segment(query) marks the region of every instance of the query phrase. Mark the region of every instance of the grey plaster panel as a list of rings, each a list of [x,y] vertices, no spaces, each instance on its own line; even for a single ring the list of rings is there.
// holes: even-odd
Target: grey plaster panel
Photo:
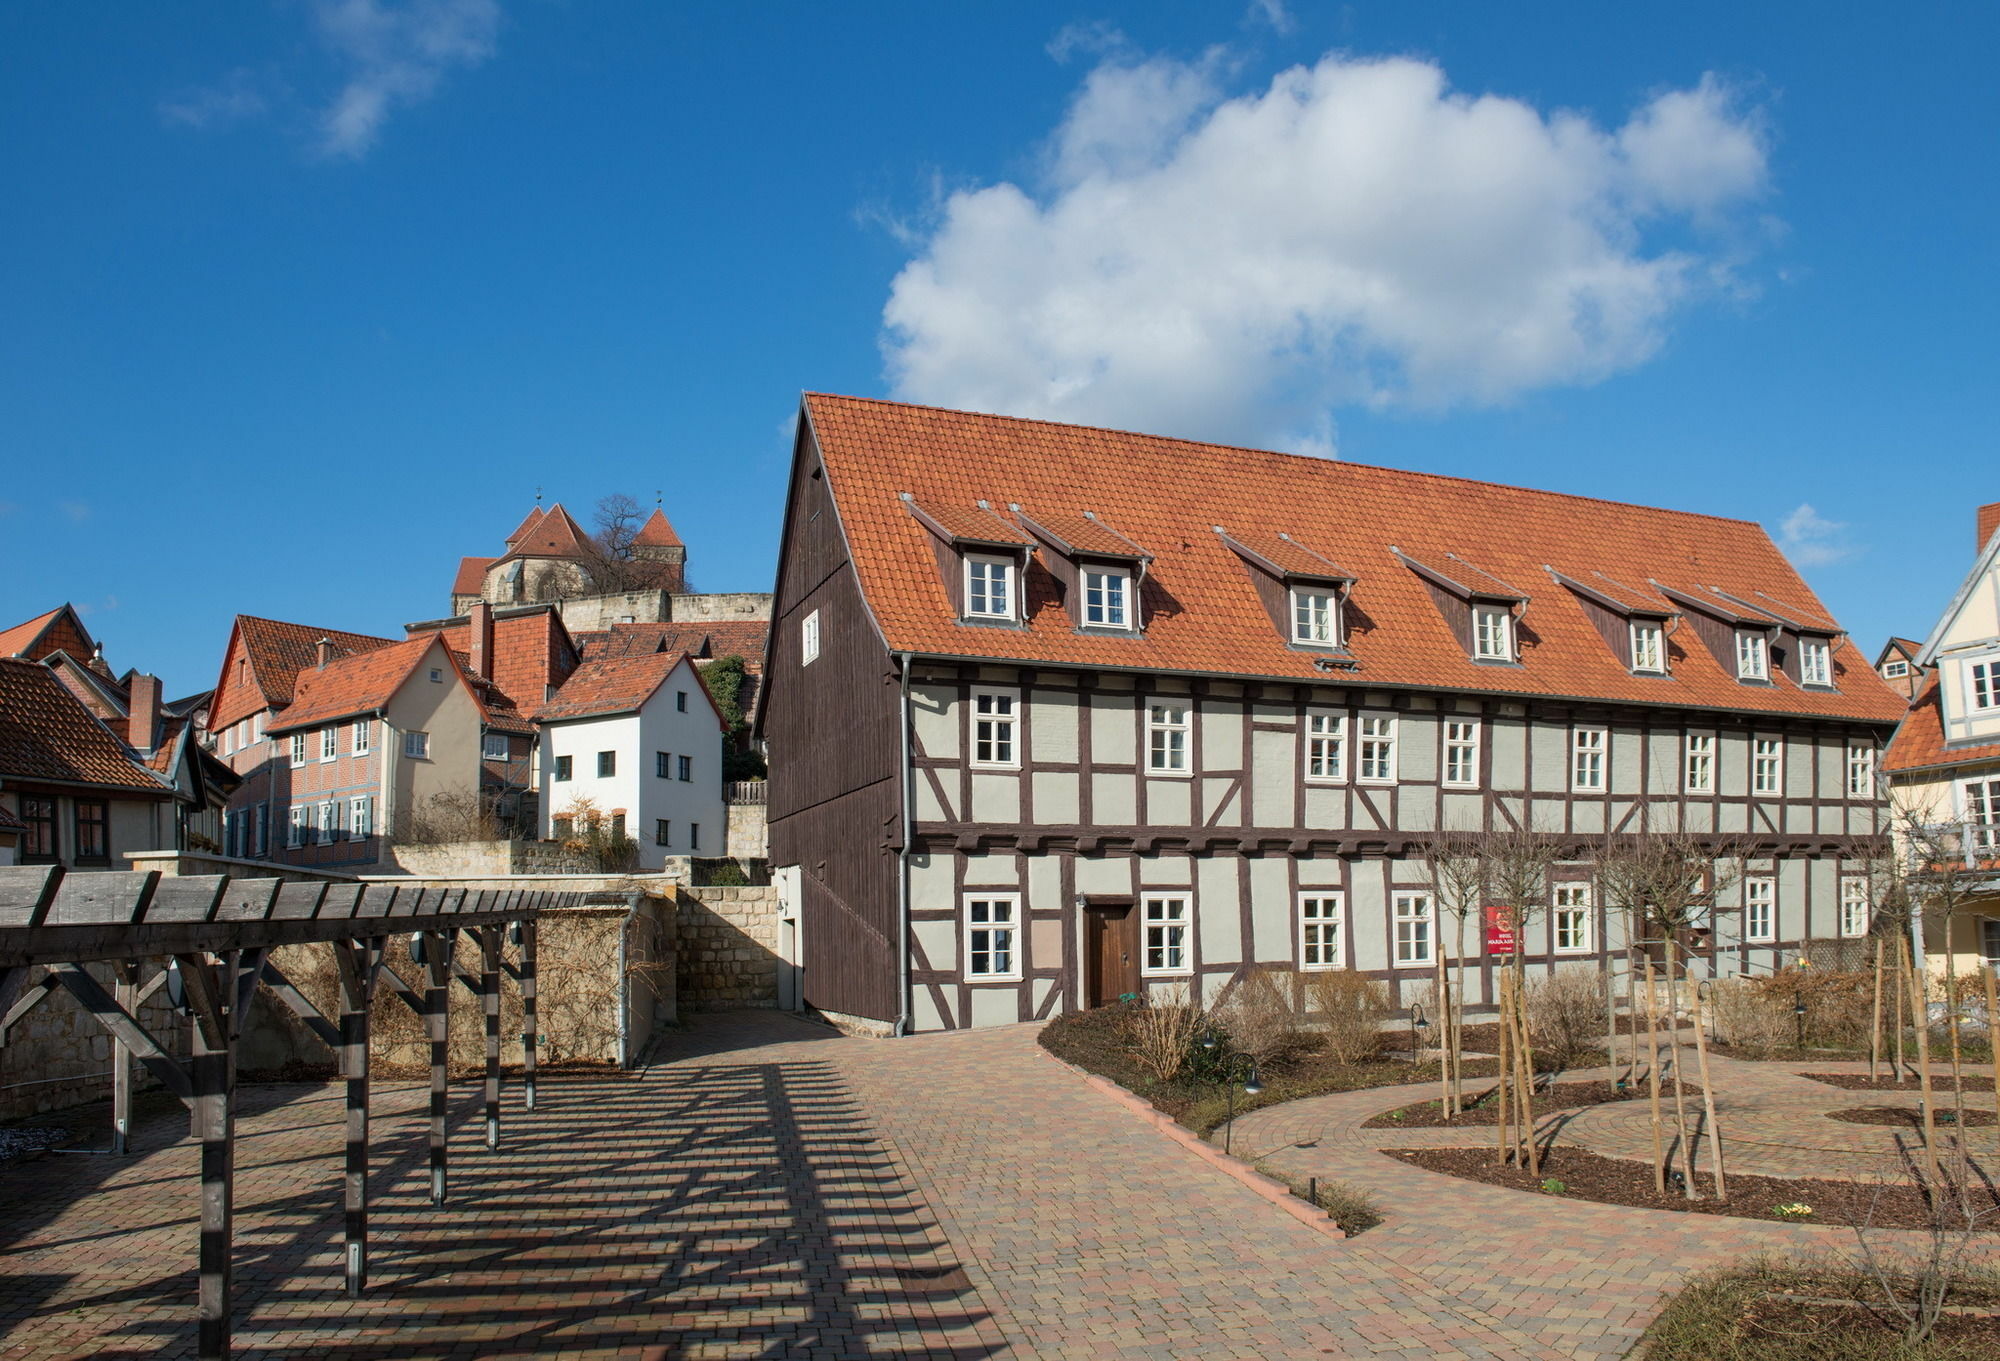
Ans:
[[[959,921],[914,921],[909,924],[912,936],[933,969],[954,970],[958,967]]]
[[[1177,779],[1148,779],[1146,787],[1147,823],[1156,826],[1187,826],[1194,821],[1191,804],[1193,795],[1191,778]]]
[[[1325,854],[1299,858],[1297,862],[1299,880],[1302,887],[1340,888],[1343,883],[1343,861],[1337,856]]]
[[[1243,764],[1244,710],[1241,704],[1205,698],[1199,702],[1200,761],[1204,769],[1229,770],[1241,769]]]
[[[954,758],[960,755],[960,717],[956,703],[956,689],[918,684],[911,687],[911,706],[913,727],[925,755],[941,758]]]
[[[1135,891],[1133,861],[1124,857],[1107,859],[1092,856],[1077,856],[1075,862],[1076,892],[1083,895],[1129,896]]]
[[[1287,733],[1253,732],[1252,739],[1251,794],[1246,824],[1252,826],[1290,826],[1292,821],[1292,802],[1297,779],[1294,767],[1295,743],[1293,735]]]
[[[1489,776],[1493,788],[1505,790],[1520,790],[1526,786],[1525,748],[1527,723],[1519,719],[1501,717],[1487,720],[1493,736],[1488,754]]]
[[[1098,773],[1091,776],[1093,815],[1094,823],[1099,826],[1129,826],[1136,821],[1135,777],[1131,775]]]
[[[1533,789],[1540,791],[1562,791],[1568,788],[1570,760],[1570,731],[1566,726],[1554,724],[1536,724],[1534,732],[1531,779]]]
[[[1094,763],[1130,764],[1136,760],[1136,697],[1129,695],[1111,695],[1100,692],[1091,694],[1091,727],[1090,760]]]
[[[1635,795],[1641,792],[1641,770],[1644,739],[1640,731],[1613,727],[1609,737],[1609,756],[1608,785],[1611,792],[1616,794]]]
[[[1079,761],[1079,699],[1076,692],[1036,688],[1032,693],[1029,729],[1031,759],[1044,762],[1073,763]]]
[[[1240,826],[1243,820],[1243,790],[1248,780],[1235,777],[1204,777],[1201,781],[1201,825]]]
[[[1014,889],[1019,887],[1022,857],[1015,852],[1002,850],[969,855],[966,859],[965,878],[966,885]]]
[[[1650,797],[1669,797],[1679,794],[1682,777],[1683,744],[1681,736],[1677,733],[1654,731],[1647,740],[1649,765],[1646,792]]]
[[[1386,872],[1389,861],[1364,859],[1353,862],[1351,884],[1347,905],[1349,930],[1352,938],[1355,967],[1362,970],[1380,970],[1388,967],[1388,943],[1385,936],[1388,895]]]
[[[1018,823],[1021,817],[1020,796],[1020,774],[973,773],[972,778],[972,796],[971,821],[983,823]]]
[[[947,855],[936,857],[913,857],[910,878],[910,906],[915,909],[931,908],[956,910],[953,858]]]
[[[1068,772],[1037,772],[1031,778],[1035,821],[1040,824],[1073,825],[1080,821],[1079,775]]]
[[[1071,906],[1062,893],[1062,859],[1055,855],[1022,855],[1028,887],[1027,907],[1038,910],[1062,910],[1067,915]],[[1059,962],[1059,956],[1045,956],[1042,963],[1051,964]]]
[[[1473,831],[1482,829],[1484,814],[1484,799],[1480,794],[1445,792],[1442,799],[1443,815],[1443,829],[1455,831]]]
[[[1170,853],[1141,855],[1134,858],[1138,881],[1142,888],[1177,889],[1191,887],[1194,882],[1193,861],[1186,854]]]
[[[1205,963],[1237,963],[1245,959],[1242,952],[1236,860],[1232,857],[1204,857],[1193,860],[1196,879],[1195,905],[1201,937],[1201,954]]]
[[[1015,1023],[1019,1018],[1019,985],[998,987],[975,987],[971,989],[971,1020],[974,1027],[981,1027]]]
[[[935,1032],[950,1028],[938,1010],[930,989],[926,987],[913,987],[911,991],[912,997],[912,1030],[919,1032]]]
[[[1441,729],[1437,720],[1429,714],[1414,714],[1406,712],[1400,715],[1398,725],[1398,779],[1413,781],[1436,780],[1439,776]]]
[[[1571,814],[1574,828],[1577,832],[1589,835],[1599,835],[1608,830],[1606,823],[1605,804],[1594,800],[1581,800],[1572,805]]]
[[[1349,796],[1345,786],[1308,784],[1304,788],[1304,825],[1311,828],[1339,829],[1345,827],[1347,822],[1346,810]]]
[[[1283,857],[1260,857],[1249,861],[1253,939],[1245,944],[1245,955],[1252,960],[1282,963],[1293,963],[1295,905],[1290,891],[1288,865]]]

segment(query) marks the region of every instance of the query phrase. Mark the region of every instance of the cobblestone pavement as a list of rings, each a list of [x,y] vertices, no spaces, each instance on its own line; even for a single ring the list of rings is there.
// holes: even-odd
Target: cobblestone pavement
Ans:
[[[1619,1356],[1686,1269],[1754,1249],[1811,1242],[1830,1231],[1575,1205],[1446,1179],[1381,1156],[1374,1146],[1460,1137],[1455,1131],[1360,1131],[1366,1116],[1424,1094],[1407,1088],[1314,1099],[1246,1116],[1235,1139],[1301,1174],[1336,1175],[1376,1191],[1391,1221],[1348,1244],[1318,1235],[1092,1088],[1039,1050],[1030,1026],[884,1042],[847,1039],[793,1018],[755,1013],[700,1019],[644,1074],[550,1077],[536,1113],[509,1104],[498,1156],[479,1147],[477,1087],[455,1088],[453,1201],[436,1211],[424,1199],[422,1089],[380,1085],[373,1281],[361,1302],[340,1293],[338,1190],[339,1088],[315,1085],[245,1089],[238,1150],[237,1355],[347,1361],[363,1358],[1144,1357],[1558,1358]],[[162,1101],[140,1128],[136,1158],[49,1156],[0,1166],[0,1359],[191,1355],[196,1152],[174,1105]]]

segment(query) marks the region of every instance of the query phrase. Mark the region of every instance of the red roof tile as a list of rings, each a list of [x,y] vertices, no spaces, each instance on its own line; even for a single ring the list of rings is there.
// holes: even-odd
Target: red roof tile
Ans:
[[[170,797],[170,790],[145,770],[134,752],[91,714],[46,666],[25,659],[0,658],[0,781],[74,784],[121,790],[137,796]]]
[[[501,559],[481,557],[462,557],[452,588],[453,596],[483,594],[486,572]]]
[[[1284,576],[1337,580],[1351,578],[1351,574],[1331,559],[1317,552],[1287,533],[1249,533],[1241,536],[1228,533],[1226,526],[1218,528],[1231,542],[1250,552]]]
[[[577,648],[584,661],[667,652],[690,654],[697,665],[732,654],[743,658],[749,671],[762,669],[769,623],[763,620],[684,623],[620,623],[609,630],[576,634]]]
[[[1150,553],[1133,540],[1113,529],[1092,509],[1075,513],[1047,505],[1021,506],[1018,513],[1024,522],[1054,537],[1063,549],[1076,554],[1145,559],[1152,557]]]
[[[627,713],[639,709],[686,657],[686,653],[652,653],[643,655],[611,658],[584,664],[570,677],[556,697],[534,714],[538,722],[562,721]],[[700,690],[707,697],[705,685]]]
[[[1272,626],[1243,564],[1211,530],[1217,523],[1242,534],[1292,533],[1353,573],[1355,683],[1540,695],[1895,722],[1905,705],[1845,639],[1833,651],[1837,691],[1803,691],[1782,675],[1766,686],[1742,686],[1689,634],[1675,644],[1670,678],[1634,678],[1569,590],[1536,591],[1522,622],[1523,665],[1505,670],[1474,664],[1435,607],[1422,580],[1390,555],[1391,543],[1427,562],[1442,563],[1451,551],[1476,556],[1483,570],[1515,584],[1542,581],[1541,564],[1557,561],[1581,581],[1598,571],[1624,582],[1684,583],[1684,591],[1717,587],[1748,597],[1761,590],[1819,615],[1824,610],[1763,530],[1752,523],[1360,464],[813,393],[805,403],[866,595],[890,649],[931,655],[1325,681],[1309,653],[1291,649]],[[1060,607],[1042,607],[1022,630],[970,629],[955,621],[926,532],[901,507],[905,490],[924,503],[1011,502],[1048,514],[1093,510],[1156,555],[1142,599],[1148,616],[1142,637],[1080,635]]]
[[[510,540],[508,557],[536,557],[574,559],[584,556],[585,532],[559,503],[553,506],[531,525],[524,525],[517,538]]]
[[[542,702],[549,688],[561,685],[579,661],[574,645],[555,608],[545,606],[523,614],[496,615],[493,622],[492,675],[487,678],[515,705],[530,711]],[[429,631],[443,637],[453,650],[470,657],[470,624],[457,622]]]
[[[530,511],[517,528],[503,541],[511,548],[533,531],[545,514],[539,505]]]
[[[57,651],[67,651],[80,662],[87,662],[96,650],[94,642],[71,606],[64,604],[21,624],[0,631],[0,657],[23,656],[37,662]]]
[[[634,537],[631,544],[636,547],[671,547],[682,546],[682,542],[661,509],[656,508]]]
[[[266,732],[277,733],[370,713],[384,708],[430,651],[435,640],[431,634],[330,661],[323,667],[307,667],[296,674],[294,700],[266,726]],[[454,656],[454,671],[460,669]]]
[[[1905,772],[1958,765],[2000,761],[2000,743],[1946,743],[1940,701],[1940,683],[1937,675],[1932,675],[1909,708],[1908,714],[1897,730],[1886,751],[1882,767],[1888,772]]]
[[[922,522],[949,541],[1008,546],[1031,547],[1034,541],[1025,530],[1004,520],[987,507],[949,502],[921,502],[907,497],[904,504]]]
[[[303,670],[317,666],[319,640],[327,639],[336,658],[364,653],[394,644],[397,640],[240,615],[236,619],[208,724],[215,731],[265,708],[281,708],[293,702],[295,677]],[[231,672],[230,659],[239,653],[247,662],[246,677],[242,683]]]

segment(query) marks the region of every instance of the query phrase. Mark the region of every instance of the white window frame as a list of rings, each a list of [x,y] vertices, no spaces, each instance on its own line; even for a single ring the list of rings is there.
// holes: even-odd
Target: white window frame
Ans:
[[[1764,631],[1751,629],[1738,629],[1734,631],[1735,675],[1740,680],[1769,681],[1769,637]]]
[[[1744,879],[1743,916],[1744,939],[1746,943],[1758,944],[1774,942],[1777,938],[1777,882],[1774,876],[1749,876]]]
[[[235,729],[232,725],[223,729],[220,738],[220,753],[225,756],[233,754],[235,747]]]
[[[328,762],[335,760],[339,753],[339,736],[338,725],[329,725],[320,732],[320,750],[319,761]]]
[[[372,724],[370,718],[356,718],[351,725],[351,752],[355,755],[365,755],[370,752],[372,743]]]
[[[1142,896],[1141,977],[1185,977],[1193,972],[1191,894],[1186,892],[1150,893]],[[1156,951],[1161,961],[1157,966],[1154,962]]]
[[[504,733],[484,733],[481,740],[481,760],[507,760],[509,755],[508,739]]]
[[[963,557],[965,618],[1012,620],[1016,617],[1015,603],[1017,592],[1018,562],[1013,558],[999,555],[967,553]]]
[[[1857,875],[1847,875],[1840,878],[1837,931],[1840,936],[1850,939],[1867,935],[1872,911],[1867,877]]]
[[[1645,620],[1632,620],[1628,625],[1631,665],[1632,672],[1644,674],[1665,674],[1667,670],[1665,654],[1665,628],[1657,621]]]
[[[1190,775],[1194,705],[1191,700],[1168,696],[1146,699],[1145,723],[1146,775],[1151,776],[1178,777]]]
[[[1325,709],[1307,709],[1304,751],[1304,779],[1309,784],[1337,784],[1345,781],[1347,772],[1347,714]]]
[[[801,656],[801,666],[810,665],[819,657],[821,648],[820,631],[820,610],[814,609],[800,620]]]
[[[1447,716],[1443,722],[1444,745],[1441,783],[1448,788],[1466,789],[1479,787],[1481,727],[1479,719],[1452,718]]]
[[[2000,707],[2000,659],[1967,660],[1964,667],[1966,707],[1971,712],[1983,712]]]
[[[360,795],[350,798],[349,827],[349,835],[352,840],[365,840],[373,833],[372,816],[372,796]]]
[[[1823,639],[1802,638],[1800,642],[1800,672],[1802,685],[1832,688],[1831,646]]]
[[[288,816],[288,834],[287,847],[298,848],[306,845],[306,833],[310,816],[310,810],[305,804],[291,806]]]
[[[1716,788],[1716,758],[1717,738],[1715,733],[1686,733],[1683,740],[1682,785],[1683,793],[1713,795]]]
[[[1021,899],[1018,893],[982,892],[966,894],[963,907],[965,962],[965,976],[968,981],[1020,981],[1023,975],[1021,953],[1022,938]],[[996,969],[990,966],[995,955],[1003,957],[1006,967]],[[988,968],[982,970],[975,965],[982,953],[988,956]]]
[[[1131,570],[1108,566],[1086,566],[1078,569],[1083,593],[1081,619],[1084,627],[1129,630],[1133,627],[1133,583]]]
[[[1432,895],[1427,890],[1395,891],[1392,895],[1392,966],[1399,969],[1433,966],[1436,947],[1436,910]]]
[[[998,687],[973,687],[969,703],[968,749],[972,768],[1018,770],[1021,764],[1020,737],[1020,693],[1016,690]],[[992,748],[989,754],[981,755],[982,743]]]
[[[1347,937],[1345,894],[1336,890],[1303,890],[1297,897],[1297,941],[1299,970],[1307,972],[1335,971],[1346,968],[1345,946]]]
[[[428,759],[428,732],[423,730],[406,730],[403,735],[403,757],[410,759]]]
[[[299,768],[307,765],[307,734],[303,729],[291,734],[289,749],[289,763],[292,768]]]
[[[1356,777],[1358,783],[1372,785],[1394,785],[1397,781],[1397,750],[1399,734],[1399,719],[1396,714],[1362,714],[1358,727]]]
[[[2000,778],[1980,777],[1962,781],[1959,786],[1962,817],[1968,827],[1967,838],[1972,849],[1983,851],[2000,847]]]
[[[1289,589],[1290,629],[1291,642],[1312,646],[1336,646],[1339,640],[1338,619],[1338,594],[1331,588],[1315,588],[1294,586]]]
[[[1751,791],[1753,795],[1783,796],[1784,788],[1784,742],[1782,738],[1757,736],[1753,734],[1751,745]]]
[[[1588,955],[1595,953],[1595,913],[1590,884],[1582,881],[1558,882],[1552,886],[1550,913],[1550,934],[1552,953],[1562,956]]]
[[[1571,754],[1571,790],[1577,792],[1602,793],[1608,789],[1609,739],[1608,728],[1601,726],[1577,726],[1572,731]]]
[[[1876,791],[1876,749],[1871,745],[1852,745],[1848,748],[1846,766],[1846,791],[1849,798],[1874,798]]]
[[[1477,660],[1515,661],[1512,633],[1513,613],[1505,607],[1474,604],[1472,608],[1473,657]]]
[[[264,739],[264,711],[259,711],[251,716],[249,732],[250,740],[253,744]]]
[[[1882,672],[1883,678],[1894,679],[1905,678],[1909,673],[1909,663],[1899,659],[1886,661],[1883,665]]]
[[[331,843],[340,839],[341,802],[336,799],[321,802],[319,806],[320,812],[319,818],[321,835],[320,840],[325,843]]]

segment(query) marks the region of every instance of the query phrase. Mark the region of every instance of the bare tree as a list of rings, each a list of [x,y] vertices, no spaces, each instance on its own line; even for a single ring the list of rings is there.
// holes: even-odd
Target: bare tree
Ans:
[[[1551,892],[1550,873],[1566,856],[1566,847],[1558,835],[1531,828],[1495,828],[1480,835],[1478,849],[1491,910],[1511,938],[1500,995],[1499,1145],[1503,1158],[1526,1164],[1531,1172],[1539,1172],[1540,1156],[1533,1125],[1534,1064],[1526,1006],[1526,938],[1529,928],[1546,917]]]
[[[639,501],[626,493],[613,493],[600,499],[595,508],[595,532],[584,541],[583,566],[590,579],[587,589],[593,595],[648,590],[678,590],[683,588],[683,566],[679,563],[648,557],[639,552],[636,541],[649,515]]]
[[[1479,911],[1485,899],[1485,869],[1481,833],[1451,832],[1434,835],[1423,844],[1421,854],[1429,874],[1437,907],[1452,917],[1455,925],[1450,974],[1447,978],[1444,950],[1435,950],[1436,966],[1435,992],[1440,1008],[1442,1104],[1447,1118],[1457,1115],[1463,1108],[1463,1016],[1468,918]]]

